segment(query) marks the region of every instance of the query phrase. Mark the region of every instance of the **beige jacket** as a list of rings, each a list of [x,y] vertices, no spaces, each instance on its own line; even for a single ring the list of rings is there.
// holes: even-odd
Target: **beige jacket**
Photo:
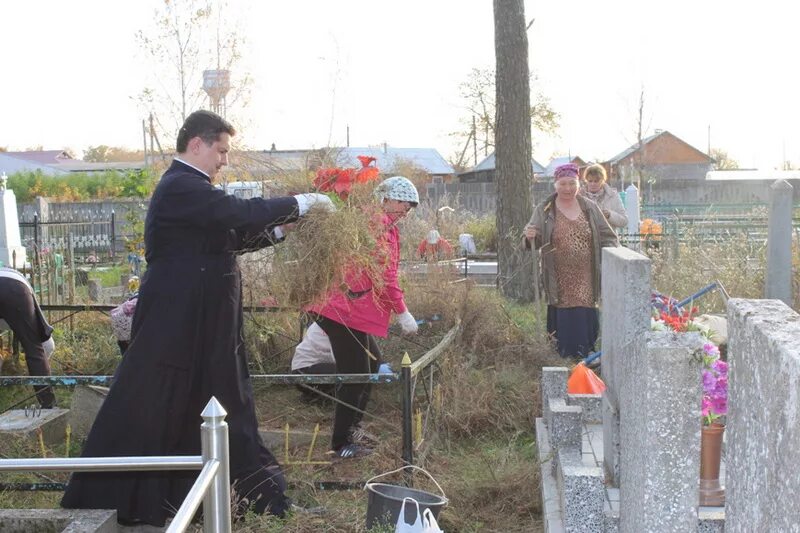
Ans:
[[[534,246],[540,250],[541,269],[548,305],[558,305],[559,299],[557,281],[555,273],[554,248],[551,243],[555,222],[555,193],[536,206],[529,223],[537,229],[537,235],[534,241]],[[594,301],[598,302],[600,295],[601,253],[602,247],[618,247],[619,243],[616,234],[602,213],[598,205],[578,194],[577,199],[589,223],[592,235],[592,265]],[[530,247],[530,242],[526,240],[526,246]]]
[[[607,210],[609,213],[608,222],[612,228],[623,228],[627,226],[628,222],[628,217],[618,192],[606,183],[604,183],[602,188],[598,193],[592,194],[585,188],[581,188],[579,194],[597,203],[601,210]]]

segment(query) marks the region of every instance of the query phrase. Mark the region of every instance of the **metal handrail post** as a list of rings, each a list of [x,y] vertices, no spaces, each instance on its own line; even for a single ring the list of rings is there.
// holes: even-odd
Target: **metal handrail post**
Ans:
[[[116,227],[115,212],[112,208],[111,214],[110,227],[111,236],[110,234],[110,255],[112,262],[115,258],[116,233]]]
[[[204,498],[204,523],[203,527],[205,533],[230,533],[232,529],[231,518],[231,489],[230,480],[228,424],[224,421],[227,413],[215,397],[212,397],[201,414],[204,421],[201,427],[201,437],[202,455],[204,462],[217,461],[221,464],[211,485]]]
[[[402,458],[405,464],[409,465],[413,464],[413,441],[412,426],[413,394],[411,360],[407,352],[403,357],[401,365],[402,399],[402,442],[403,440]],[[406,476],[407,485],[411,486],[413,479],[410,474]]]
[[[190,524],[199,506],[202,498],[209,493],[209,489],[211,488],[222,465],[219,461],[212,459],[204,465],[199,475],[167,529],[165,533],[183,533]]]

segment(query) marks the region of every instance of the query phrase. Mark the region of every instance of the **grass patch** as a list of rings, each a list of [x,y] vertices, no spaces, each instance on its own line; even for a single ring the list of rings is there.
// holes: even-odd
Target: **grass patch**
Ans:
[[[442,513],[440,523],[446,531],[531,531],[540,528],[538,481],[532,427],[539,410],[539,372],[553,357],[538,308],[507,303],[492,290],[477,289],[468,283],[453,284],[450,277],[444,273],[421,284],[402,279],[410,309],[419,318],[440,314],[443,319],[423,325],[418,336],[406,337],[393,333],[379,341],[385,358],[397,368],[405,351],[415,360],[436,344],[446,332],[460,319],[463,333],[439,363],[434,378],[435,393],[431,396],[421,380],[416,387],[415,404],[424,418],[424,441],[416,453],[419,464],[429,470],[442,485],[451,503]],[[364,532],[367,496],[364,491],[326,491],[315,488],[315,481],[349,480],[363,482],[375,475],[397,469],[402,463],[400,386],[395,384],[374,386],[364,426],[381,440],[374,454],[360,460],[323,465],[286,464],[306,457],[308,447],[291,447],[288,456],[281,445],[271,449],[284,466],[293,499],[303,506],[325,506],[329,513],[323,517],[300,515],[284,519],[246,514],[235,526],[235,531],[338,532]],[[105,315],[84,313],[77,316],[73,330],[59,325],[53,373],[111,373],[120,358]],[[322,432],[311,459],[324,461],[332,422],[334,405],[310,405],[299,401],[300,393],[294,387],[270,386],[255,381],[256,413],[262,428],[280,431],[288,423],[292,430],[311,432],[318,423]],[[297,313],[253,313],[244,320],[253,373],[288,373],[294,346],[299,339],[300,329]],[[60,493],[16,493],[3,495],[3,507],[57,507]],[[419,488],[435,492],[435,488],[420,475],[415,476]],[[59,389],[60,404],[68,405],[70,389]],[[37,456],[36,448],[12,452],[18,456]],[[387,479],[391,483],[399,483],[400,476]],[[77,454],[74,443],[69,455]],[[37,481],[28,475],[19,479]],[[55,449],[53,456],[67,451]]]

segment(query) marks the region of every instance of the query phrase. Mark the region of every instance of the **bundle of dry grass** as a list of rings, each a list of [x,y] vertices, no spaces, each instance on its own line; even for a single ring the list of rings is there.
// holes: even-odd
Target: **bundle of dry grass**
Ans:
[[[331,291],[343,288],[346,279],[362,275],[371,283],[373,295],[379,293],[382,283],[384,252],[379,244],[380,228],[376,218],[380,208],[373,195],[374,184],[364,184],[354,188],[346,201],[336,199],[337,211],[331,212],[313,208],[287,232],[285,241],[279,245],[247,256],[241,261],[251,300],[271,303],[282,307],[301,310],[313,304],[321,303]]]

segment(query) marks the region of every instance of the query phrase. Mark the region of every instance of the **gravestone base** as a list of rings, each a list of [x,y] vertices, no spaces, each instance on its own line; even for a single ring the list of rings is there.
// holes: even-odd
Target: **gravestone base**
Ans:
[[[55,509],[0,509],[0,531],[24,533],[115,533],[119,531],[116,518],[116,510],[77,510]]]
[[[86,437],[109,391],[108,387],[79,385],[75,387],[73,392],[68,420],[72,430],[72,434],[77,437]]]
[[[6,447],[16,441],[23,440],[29,440],[34,443],[38,443],[38,431],[41,430],[43,442],[49,446],[64,443],[67,422],[69,411],[64,409],[48,409],[36,410],[33,416],[31,410],[26,411],[21,409],[8,411],[0,416],[0,448]]]

